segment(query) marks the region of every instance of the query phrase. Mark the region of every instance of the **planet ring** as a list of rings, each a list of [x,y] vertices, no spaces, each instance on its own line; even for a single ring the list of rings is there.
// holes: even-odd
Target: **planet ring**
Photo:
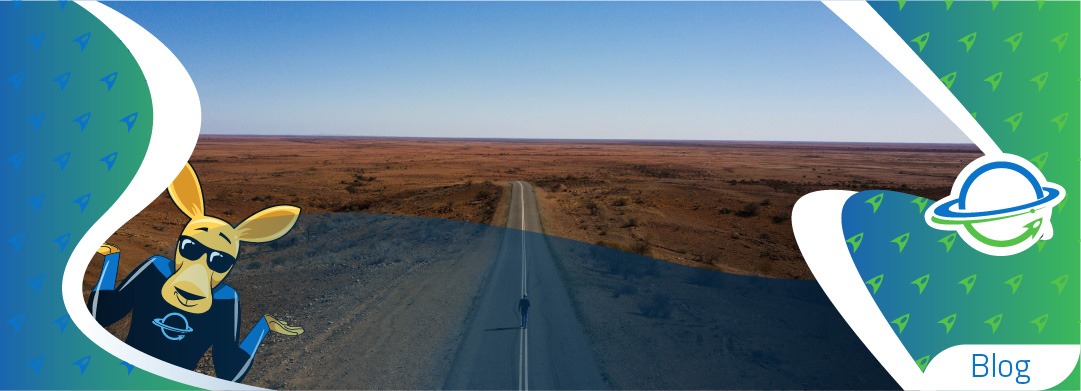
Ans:
[[[189,324],[185,329],[180,329],[163,323],[163,319],[159,318],[153,321],[153,324],[166,330],[178,333],[188,333],[193,331]]]
[[[1060,190],[1052,187],[1042,187],[1044,192],[1044,196],[1037,200],[1029,203],[1017,206],[988,211],[969,212],[952,210],[951,207],[957,204],[960,200],[955,198],[939,205],[933,212],[935,217],[942,219],[969,219],[982,218],[1001,215],[1038,207],[1054,200],[1061,194]]]

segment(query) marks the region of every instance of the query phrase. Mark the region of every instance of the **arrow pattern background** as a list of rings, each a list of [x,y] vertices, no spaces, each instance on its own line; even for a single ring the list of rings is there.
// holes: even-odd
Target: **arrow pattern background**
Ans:
[[[1081,74],[1079,70],[1079,2],[871,2],[872,6],[911,47],[969,111],[1003,151],[1030,159],[1050,181],[1064,186],[1067,196],[1054,210],[1055,237],[1012,257],[993,257],[975,251],[951,232],[934,230],[924,222],[924,213],[930,201],[916,195],[884,191],[865,191],[852,196],[845,204],[842,217],[845,239],[858,270],[880,310],[921,370],[942,350],[962,344],[1078,344],[1081,330],[1079,267],[1079,209],[1070,196],[1078,191],[1081,165],[1078,117]],[[1079,389],[1077,368],[1068,380],[1058,386],[1064,389]]]
[[[129,51],[111,31],[78,5],[61,2],[13,2],[0,3],[0,108],[3,141],[0,145],[0,179],[6,185],[0,195],[7,217],[0,227],[0,261],[5,269],[0,274],[0,294],[4,298],[0,318],[0,389],[174,389],[183,386],[143,371],[116,358],[93,343],[72,324],[61,298],[61,280],[66,263],[79,239],[118,198],[142,163],[149,143],[153,119],[149,90],[142,72]]]

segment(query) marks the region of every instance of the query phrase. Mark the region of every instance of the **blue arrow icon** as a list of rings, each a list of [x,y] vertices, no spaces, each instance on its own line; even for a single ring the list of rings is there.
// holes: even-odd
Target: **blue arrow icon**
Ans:
[[[73,203],[79,204],[80,208],[80,212],[85,211],[86,208],[89,202],[91,195],[90,193],[87,193],[73,201]]]
[[[138,112],[135,112],[121,119],[120,122],[126,123],[128,132],[130,132],[134,125],[138,117]]]
[[[43,124],[45,113],[41,112],[27,119],[27,121],[33,125],[35,132],[39,130]]]
[[[107,90],[110,91],[113,87],[115,83],[118,76],[118,72],[114,72],[108,75],[107,75],[100,79],[99,80],[106,83],[107,85]]]
[[[63,74],[62,74],[55,78],[53,80],[59,83],[60,87],[60,90],[63,91],[66,87],[71,77],[71,72],[67,72]]]
[[[25,314],[20,314],[11,318],[6,322],[12,326],[16,332],[20,330],[25,321]]]
[[[39,275],[29,280],[28,279],[28,284],[32,286],[34,289],[36,294],[39,291],[42,286],[44,282],[45,275],[43,274],[39,274]]]
[[[91,357],[92,356],[88,355],[84,357],[72,363],[80,368],[80,374],[84,374],[89,364]]]
[[[84,34],[72,40],[80,45],[80,51],[84,51],[90,39],[91,34],[92,33],[88,32]]]
[[[42,355],[28,362],[27,364],[33,368],[35,373],[39,373],[44,363],[45,356],[43,355]]]
[[[22,232],[13,236],[8,239],[8,243],[12,245],[14,251],[18,251],[21,247],[23,245],[25,236]]]
[[[61,251],[65,249],[70,239],[70,233],[67,233],[60,236],[53,240],[53,242],[59,245]]]
[[[25,76],[24,72],[20,72],[15,74],[8,78],[8,81],[12,83],[15,91],[18,91],[19,87],[20,87],[23,80],[24,80]]]
[[[62,333],[66,330],[67,325],[69,324],[71,319],[69,315],[67,314],[66,314],[56,319],[51,323],[53,323],[59,326],[60,330],[61,334]]]
[[[21,152],[13,155],[6,160],[13,165],[15,171],[17,171],[21,165],[21,164],[24,159],[25,154]]]
[[[44,40],[45,33],[43,32],[42,32],[28,39],[28,43],[29,41],[34,47],[35,51],[39,50]]]
[[[107,164],[107,171],[111,171],[111,170],[117,159],[118,153],[119,152],[114,152],[110,154],[99,160]]]
[[[58,163],[60,166],[60,170],[63,171],[70,160],[71,152],[67,152],[61,155],[60,155],[53,159],[53,161]]]
[[[73,122],[77,122],[80,126],[80,131],[85,131],[90,119],[91,113],[87,112],[74,119]]]
[[[39,212],[43,204],[45,195],[42,193],[31,198],[28,202],[33,208],[35,212]]]

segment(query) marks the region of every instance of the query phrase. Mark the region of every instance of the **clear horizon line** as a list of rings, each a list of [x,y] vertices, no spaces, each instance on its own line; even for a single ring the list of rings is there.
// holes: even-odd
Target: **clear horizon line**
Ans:
[[[219,133],[205,132],[199,136],[270,137],[295,138],[333,138],[406,139],[429,140],[459,140],[482,141],[571,141],[594,142],[661,142],[706,143],[711,142],[734,143],[758,143],[819,144],[886,144],[909,145],[933,145],[976,146],[970,141],[962,143],[937,142],[899,141],[841,141],[819,140],[763,140],[741,139],[657,139],[635,138],[622,139],[618,138],[547,138],[525,137],[461,137],[439,136],[400,136],[366,135],[326,134],[273,134],[251,133]]]

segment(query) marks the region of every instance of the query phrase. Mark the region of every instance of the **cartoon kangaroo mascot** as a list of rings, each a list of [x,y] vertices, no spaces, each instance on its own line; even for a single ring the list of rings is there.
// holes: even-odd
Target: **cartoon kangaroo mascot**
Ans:
[[[165,361],[187,369],[194,369],[205,352],[212,347],[216,375],[223,380],[240,381],[250,369],[256,350],[270,330],[287,336],[303,333],[302,328],[289,325],[266,314],[240,342],[238,329],[240,323],[239,300],[236,291],[222,282],[234,267],[241,242],[267,242],[281,237],[292,228],[299,215],[299,207],[284,205],[274,206],[255,213],[235,227],[223,220],[205,215],[203,194],[196,173],[190,165],[186,165],[168,188],[172,200],[190,220],[179,237],[174,260],[159,256],[153,256],[141,264],[115,289],[115,283],[120,254],[117,247],[105,243],[99,250],[105,257],[99,282],[92,291],[87,304],[91,313],[102,326],[109,326],[131,313],[131,322],[126,341],[130,346]]]

